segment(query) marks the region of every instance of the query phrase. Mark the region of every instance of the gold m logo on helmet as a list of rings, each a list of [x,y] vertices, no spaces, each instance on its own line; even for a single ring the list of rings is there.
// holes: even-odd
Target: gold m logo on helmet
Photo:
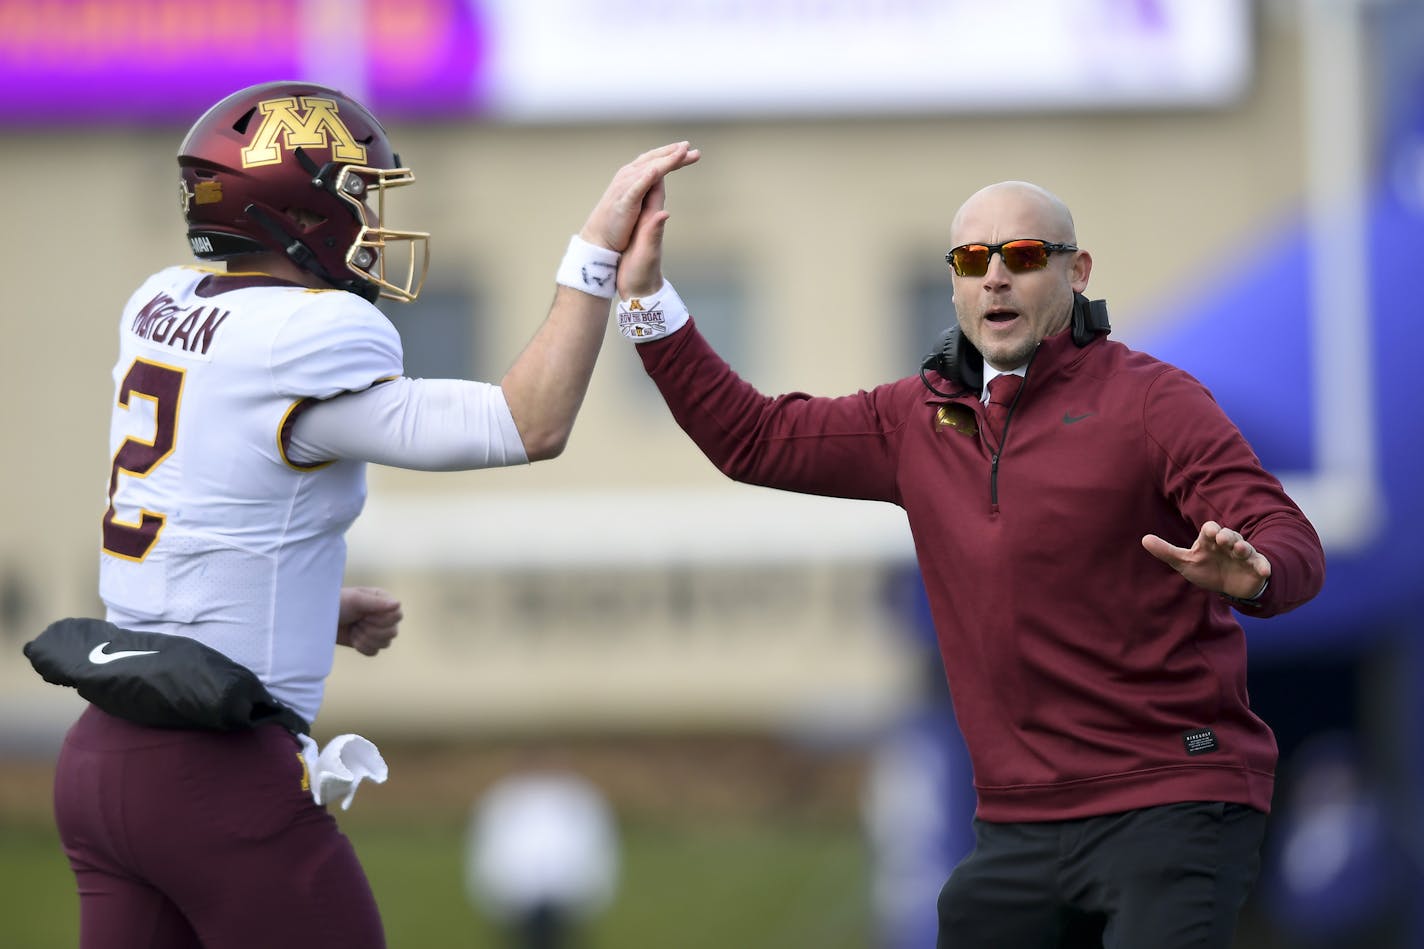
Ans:
[[[250,145],[242,149],[242,163],[245,168],[279,163],[282,159],[282,148],[330,149],[332,160],[363,165],[366,160],[366,148],[357,141],[338,116],[338,107],[334,100],[313,96],[301,96],[299,106],[297,97],[287,97],[263,101],[257,105],[263,119]],[[283,135],[283,141],[279,145],[278,136]]]

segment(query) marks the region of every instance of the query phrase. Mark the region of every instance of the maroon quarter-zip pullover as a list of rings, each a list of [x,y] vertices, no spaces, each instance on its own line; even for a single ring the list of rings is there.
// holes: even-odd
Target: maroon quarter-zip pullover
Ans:
[[[1238,530],[1271,562],[1273,575],[1254,615],[1276,615],[1308,601],[1324,583],[1324,555],[1316,532],[1202,385],[1185,372],[1102,336],[1080,348],[1066,331],[1042,341],[1009,418],[1002,450],[986,429],[980,394],[930,372],[942,399],[913,376],[838,399],[792,394],[768,398],[736,375],[691,325],[665,339],[639,345],[639,354],[678,422],[716,466],[734,480],[804,493],[892,502],[907,512],[957,716],[973,762],[979,817],[992,821],[1060,820],[1190,800],[1238,802],[1269,811],[1277,752],[1272,732],[1248,707],[1245,636],[1226,599],[1191,584],[1144,550],[1139,540],[1149,532],[1189,548],[1206,520]]]

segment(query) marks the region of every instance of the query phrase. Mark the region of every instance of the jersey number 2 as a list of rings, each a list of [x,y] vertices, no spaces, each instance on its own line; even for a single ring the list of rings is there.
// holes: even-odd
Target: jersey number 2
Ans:
[[[184,378],[184,371],[138,358],[130,367],[119,388],[117,399],[119,405],[127,409],[132,397],[147,398],[154,404],[154,430],[151,442],[131,436],[125,438],[113,458],[108,492],[109,504],[103,519],[103,550],[113,555],[135,561],[143,560],[156,542],[166,519],[164,514],[143,509],[138,524],[127,523],[117,520],[114,499],[122,475],[145,478],[171,454],[174,448],[180,399]]]

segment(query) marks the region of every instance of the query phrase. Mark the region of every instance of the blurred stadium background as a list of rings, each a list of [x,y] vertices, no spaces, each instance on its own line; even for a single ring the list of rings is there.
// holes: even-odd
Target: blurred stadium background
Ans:
[[[647,147],[687,137],[705,158],[671,180],[667,272],[728,359],[765,391],[845,392],[912,372],[948,316],[947,221],[972,190],[1006,177],[1038,181],[1070,203],[1119,338],[1182,365],[1206,382],[1322,529],[1331,565],[1323,596],[1290,616],[1251,625],[1253,703],[1277,731],[1283,757],[1266,868],[1237,942],[1248,949],[1424,946],[1420,859],[1424,854],[1424,545],[1421,540],[1419,225],[1424,224],[1424,3],[1414,0],[708,0],[9,0],[0,0],[0,151],[11,174],[0,368],[9,459],[0,477],[7,508],[0,554],[0,946],[27,949],[74,944],[76,900],[47,809],[51,760],[79,700],[35,677],[19,648],[55,617],[93,613],[115,313],[144,274],[186,259],[172,161],[185,128],[222,94],[260,80],[308,77],[346,90],[382,116],[419,185],[399,194],[392,223],[434,232],[432,278],[419,304],[387,310],[403,334],[411,375],[497,378],[545,313],[556,261],[614,168]],[[351,536],[351,580],[387,586],[407,604],[402,639],[377,661],[340,655],[316,737],[356,730],[379,743],[392,774],[339,817],[366,860],[396,948],[506,945],[463,879],[473,805],[501,777],[555,765],[592,781],[617,818],[617,890],[587,926],[592,947],[920,948],[942,875],[964,849],[972,794],[927,637],[903,516],[887,506],[821,501],[726,484],[673,425],[626,343],[612,333],[567,455],[527,470],[432,475],[373,468],[367,512]]]

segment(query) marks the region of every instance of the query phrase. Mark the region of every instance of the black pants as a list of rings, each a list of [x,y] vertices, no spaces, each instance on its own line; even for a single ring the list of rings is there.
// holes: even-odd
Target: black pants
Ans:
[[[940,949],[1230,949],[1237,916],[1258,875],[1267,815],[1243,805],[1191,801],[1078,820],[1037,823],[975,823],[976,848],[953,872],[938,900]]]

